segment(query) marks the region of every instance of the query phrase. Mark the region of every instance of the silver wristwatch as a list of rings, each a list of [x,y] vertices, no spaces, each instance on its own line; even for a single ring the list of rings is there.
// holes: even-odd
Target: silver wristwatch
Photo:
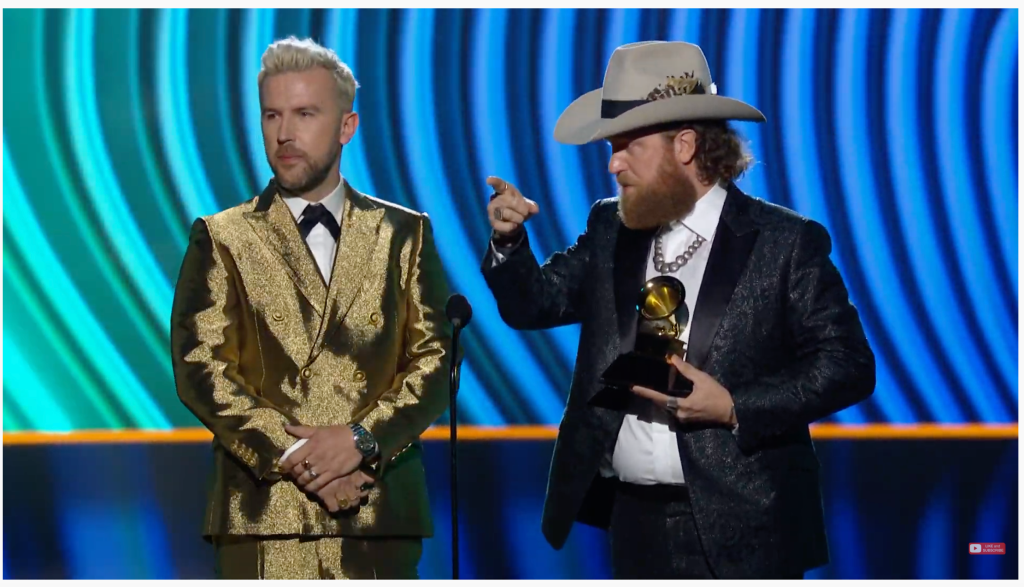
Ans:
[[[355,446],[366,461],[372,461],[378,456],[379,450],[378,444],[370,432],[361,425],[357,423],[350,425],[354,435]]]

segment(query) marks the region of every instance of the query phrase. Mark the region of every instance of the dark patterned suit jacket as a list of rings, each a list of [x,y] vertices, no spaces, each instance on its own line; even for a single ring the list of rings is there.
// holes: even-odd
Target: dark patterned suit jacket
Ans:
[[[825,228],[786,209],[746,195],[730,184],[692,319],[687,361],[708,373],[732,393],[739,427],[736,433],[725,427],[704,425],[681,428],[677,434],[681,462],[690,491],[697,527],[711,567],[719,578],[779,576],[827,564],[828,554],[818,476],[819,466],[807,425],[869,397],[875,386],[875,360],[840,274],[830,260],[831,240]],[[575,520],[606,529],[614,493],[599,473],[600,461],[613,450],[625,411],[602,400],[600,375],[618,354],[633,348],[636,326],[635,299],[643,283],[654,232],[628,230],[618,218],[616,198],[595,203],[585,232],[567,251],[555,254],[540,267],[526,241],[495,267],[488,252],[482,269],[505,322],[515,329],[543,329],[580,322],[581,335],[571,389],[552,458],[542,524],[545,537],[557,550],[563,546]]]

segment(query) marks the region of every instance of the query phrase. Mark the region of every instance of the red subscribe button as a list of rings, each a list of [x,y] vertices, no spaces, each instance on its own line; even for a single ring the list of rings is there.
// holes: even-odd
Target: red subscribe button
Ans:
[[[1006,555],[1006,550],[1005,543],[969,543],[969,551],[971,555],[984,554],[993,554]]]

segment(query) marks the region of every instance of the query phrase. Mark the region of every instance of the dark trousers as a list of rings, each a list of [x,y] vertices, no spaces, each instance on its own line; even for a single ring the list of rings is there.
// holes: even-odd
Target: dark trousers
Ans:
[[[618,483],[609,529],[613,575],[615,579],[710,579],[715,578],[704,554],[696,528],[687,488],[661,485],[647,486]]]
[[[613,575],[615,579],[713,579],[717,577],[706,558],[694,518],[688,489],[684,486],[642,486],[618,482],[609,528]],[[796,573],[791,579],[803,579],[803,573]]]

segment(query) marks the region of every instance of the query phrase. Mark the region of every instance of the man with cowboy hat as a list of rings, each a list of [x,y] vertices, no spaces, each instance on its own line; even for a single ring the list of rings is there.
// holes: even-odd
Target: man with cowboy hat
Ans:
[[[608,529],[613,572],[617,578],[792,578],[829,561],[815,453],[807,426],[869,397],[875,386],[874,357],[842,278],[829,257],[832,240],[820,224],[741,192],[733,182],[751,162],[728,120],[765,121],[763,115],[748,104],[718,95],[701,48],[683,42],[646,42],[621,46],[611,55],[602,87],[579,98],[559,117],[554,138],[569,145],[608,140],[612,152],[608,167],[620,186],[619,196],[594,203],[585,231],[573,246],[538,265],[522,225],[540,209],[501,178],[487,179],[496,192],[487,208],[493,234],[482,269],[504,320],[515,329],[540,329],[580,323],[581,335],[574,377],[552,459],[542,527],[548,542],[561,549],[575,521]],[[655,283],[671,283],[678,293],[672,342],[685,351],[670,358],[680,377],[693,383],[690,393],[665,393],[638,386],[609,387],[605,372],[619,357],[634,350],[643,336],[639,297]]]

